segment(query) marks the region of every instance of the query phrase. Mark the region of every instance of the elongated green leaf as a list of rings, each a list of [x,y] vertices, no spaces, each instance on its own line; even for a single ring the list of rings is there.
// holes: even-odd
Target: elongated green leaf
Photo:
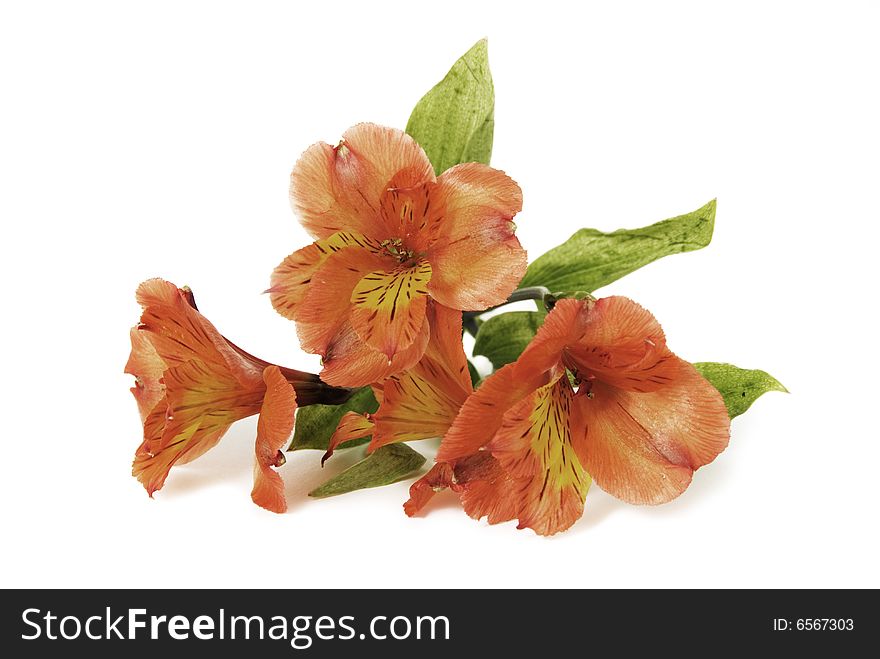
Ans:
[[[494,127],[494,89],[488,62],[488,42],[484,39],[477,43],[454,64],[444,79],[429,91],[416,105],[407,124],[406,131],[423,147],[438,175],[456,164],[466,162],[477,162],[489,164],[492,150]]]
[[[622,229],[609,233],[587,228],[577,231],[569,240],[539,257],[529,267],[519,287],[543,285],[553,291],[579,290],[592,292],[664,256],[701,249],[709,244],[713,235],[716,204],[714,200],[694,212],[662,221],[643,228],[631,230]]]
[[[500,314],[490,318],[481,325],[476,337],[473,353],[486,356],[492,363],[496,370],[507,364],[516,360],[534,336],[543,321],[544,315],[538,312],[522,311],[515,311]]]
[[[323,498],[367,488],[382,486],[396,482],[418,470],[425,463],[426,458],[405,444],[397,443],[381,447],[361,461],[329,480],[311,492],[309,496],[317,498]]]
[[[290,445],[288,451],[303,449],[327,450],[330,439],[343,415],[347,412],[352,411],[360,413],[375,413],[379,407],[370,387],[362,387],[345,403],[338,405],[328,405],[316,404],[300,408],[297,412],[294,435]],[[368,442],[370,437],[344,443],[340,447],[345,448]]]
[[[730,364],[709,362],[694,363],[695,368],[721,393],[728,410],[731,419],[743,413],[762,395],[770,391],[789,392],[786,388],[777,380],[764,371],[742,369]]]

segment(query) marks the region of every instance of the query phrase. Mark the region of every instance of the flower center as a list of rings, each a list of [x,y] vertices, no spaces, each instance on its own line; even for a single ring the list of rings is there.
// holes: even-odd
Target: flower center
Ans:
[[[380,246],[386,254],[396,259],[402,264],[412,265],[416,259],[417,254],[405,247],[401,238],[383,240]]]
[[[578,394],[586,396],[591,399],[595,396],[593,389],[593,384],[596,379],[596,375],[588,371],[580,371],[575,364],[573,364],[567,354],[563,354],[563,363],[566,369],[566,375],[573,388],[575,388]]]

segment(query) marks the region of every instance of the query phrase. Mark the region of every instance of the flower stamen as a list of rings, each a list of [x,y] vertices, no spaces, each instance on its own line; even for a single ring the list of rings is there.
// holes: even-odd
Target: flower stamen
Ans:
[[[415,252],[405,248],[402,238],[385,239],[380,243],[380,247],[390,256],[396,259],[402,264],[413,264],[417,257]]]

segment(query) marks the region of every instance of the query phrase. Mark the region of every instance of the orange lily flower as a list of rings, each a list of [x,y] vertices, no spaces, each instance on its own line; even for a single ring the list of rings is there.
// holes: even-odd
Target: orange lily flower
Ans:
[[[302,349],[323,356],[322,378],[330,384],[363,386],[412,368],[423,356],[431,333],[426,317],[429,299],[455,310],[481,310],[505,301],[525,272],[526,255],[514,233],[513,217],[522,207],[521,188],[502,172],[478,163],[460,164],[436,177],[423,149],[403,131],[364,123],[347,130],[338,146],[316,143],[305,152],[291,173],[290,198],[296,214],[316,241],[286,258],[274,271],[268,291],[276,311],[295,321]]]
[[[259,413],[252,498],[255,503],[274,512],[284,512],[286,508],[282,479],[274,469],[285,462],[280,449],[292,433],[297,400],[300,404],[344,402],[351,391],[331,387],[321,382],[317,376],[273,365],[250,355],[225,339],[197,309],[191,292],[161,279],[152,279],[140,284],[136,296],[143,309],[140,323],[131,330],[132,351],[124,371],[137,377],[133,391],[143,423],[144,438],[135,455],[132,472],[144,486],[150,496],[162,486],[172,466],[192,461],[214,446],[234,421]]]
[[[520,526],[546,536],[566,529],[582,516],[585,497],[592,478],[604,491],[632,504],[660,504],[675,498],[687,488],[696,469],[712,461],[729,443],[729,418],[720,394],[688,363],[670,352],[660,325],[650,313],[628,298],[611,297],[598,300],[559,300],[520,359],[496,372],[467,400],[441,443],[435,467],[412,487],[405,511],[415,515],[437,490],[447,486],[461,493],[465,510],[476,519],[486,515],[490,524],[517,518]]]
[[[343,416],[329,443],[329,448],[322,460],[322,465],[341,443],[372,435],[368,452],[391,443],[443,437],[473,389],[461,340],[462,326],[462,313],[430,301],[427,312],[432,334],[423,356],[415,367],[372,386],[380,405],[376,413],[363,415],[351,411]]]

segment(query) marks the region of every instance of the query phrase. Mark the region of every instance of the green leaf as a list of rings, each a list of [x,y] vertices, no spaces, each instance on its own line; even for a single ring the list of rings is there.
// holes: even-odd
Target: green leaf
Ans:
[[[609,233],[587,228],[577,231],[569,240],[539,257],[528,268],[520,287],[543,285],[552,291],[565,290],[578,290],[592,292],[664,256],[701,249],[710,243],[714,228],[716,202],[713,200],[701,208],[691,213],[665,220],[643,228],[631,230],[622,229]]]
[[[418,470],[425,463],[426,458],[405,444],[397,443],[381,447],[359,462],[329,480],[311,492],[309,496],[317,498],[324,498],[363,489],[387,485],[398,481]]]
[[[375,413],[379,407],[370,387],[362,387],[356,391],[348,401],[339,405],[330,405],[316,404],[303,407],[297,411],[294,435],[290,445],[287,450],[291,451],[305,449],[327,450],[330,438],[335,431],[342,416],[347,412],[352,411],[360,413]],[[342,449],[369,442],[370,436],[341,444]]]
[[[744,413],[763,394],[770,391],[779,391],[788,393],[787,389],[777,380],[764,371],[742,369],[730,364],[709,362],[694,363],[695,368],[721,393],[731,419]]]
[[[444,79],[423,96],[414,108],[407,124],[406,131],[422,146],[438,175],[454,165],[465,162],[478,162],[489,165],[492,149],[494,126],[494,89],[488,62],[488,51],[487,40],[483,39],[477,43],[454,64]]]
[[[504,313],[491,317],[481,325],[476,337],[473,353],[486,356],[492,363],[496,370],[507,364],[516,360],[534,336],[543,321],[544,315],[538,312],[522,311]]]

